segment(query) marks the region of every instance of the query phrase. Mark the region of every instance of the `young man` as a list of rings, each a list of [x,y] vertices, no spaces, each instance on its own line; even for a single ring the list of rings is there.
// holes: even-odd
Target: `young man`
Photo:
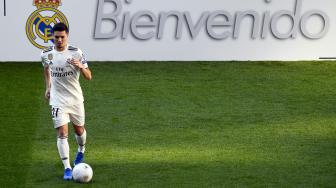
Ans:
[[[64,23],[56,23],[53,29],[54,46],[47,49],[42,52],[41,56],[44,69],[45,84],[46,86],[45,96],[51,106],[52,118],[57,134],[57,148],[65,169],[64,172],[64,180],[72,180],[72,170],[69,159],[68,128],[68,123],[72,122],[75,133],[76,140],[78,144],[78,151],[73,165],[83,162],[86,139],[86,131],[84,127],[85,119],[85,115],[82,92],[79,81],[80,74],[82,74],[86,80],[91,80],[92,76],[85,57],[80,49],[72,46],[68,45],[68,37],[69,31],[67,27]]]

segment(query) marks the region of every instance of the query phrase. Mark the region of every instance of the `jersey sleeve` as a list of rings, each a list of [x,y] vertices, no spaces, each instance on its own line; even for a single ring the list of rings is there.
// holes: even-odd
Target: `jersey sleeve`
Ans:
[[[81,63],[83,64],[84,68],[88,68],[88,65],[86,55],[79,49],[78,51],[81,57]]]
[[[49,65],[49,59],[48,61],[47,52],[46,54],[43,50],[42,52],[41,55],[41,62],[43,66],[44,67],[48,67]]]

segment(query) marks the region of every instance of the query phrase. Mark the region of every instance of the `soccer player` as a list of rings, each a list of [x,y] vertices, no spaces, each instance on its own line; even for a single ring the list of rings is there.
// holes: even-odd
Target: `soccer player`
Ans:
[[[43,51],[41,55],[42,61],[44,67],[45,87],[46,85],[45,98],[50,102],[52,118],[54,126],[57,132],[57,145],[58,151],[64,166],[64,180],[72,180],[72,168],[70,164],[69,157],[68,130],[68,123],[72,122],[78,147],[77,155],[74,161],[74,165],[83,162],[85,149],[86,137],[87,134],[84,126],[85,122],[84,100],[79,81],[80,73],[87,80],[91,80],[92,76],[85,57],[80,49],[72,46],[68,45],[68,40],[69,28],[63,23],[58,23],[53,26],[52,32],[55,45]]]

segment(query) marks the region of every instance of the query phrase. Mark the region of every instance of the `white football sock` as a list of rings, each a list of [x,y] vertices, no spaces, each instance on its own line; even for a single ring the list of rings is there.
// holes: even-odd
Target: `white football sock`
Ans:
[[[72,169],[71,168],[69,157],[69,149],[68,138],[66,137],[62,138],[57,138],[57,145],[59,154],[63,163],[65,169],[68,168]]]
[[[86,131],[85,128],[81,136],[78,136],[76,133],[75,135],[78,146],[78,152],[80,152],[84,153],[85,151],[86,135]]]

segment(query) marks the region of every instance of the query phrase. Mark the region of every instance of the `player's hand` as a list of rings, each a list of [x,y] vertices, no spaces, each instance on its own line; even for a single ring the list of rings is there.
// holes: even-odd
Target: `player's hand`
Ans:
[[[74,59],[70,59],[69,61],[68,59],[68,63],[80,69],[84,68],[83,64],[79,61],[81,60]]]
[[[45,99],[48,100],[50,99],[50,88],[48,88],[47,90],[46,88],[45,95]]]

